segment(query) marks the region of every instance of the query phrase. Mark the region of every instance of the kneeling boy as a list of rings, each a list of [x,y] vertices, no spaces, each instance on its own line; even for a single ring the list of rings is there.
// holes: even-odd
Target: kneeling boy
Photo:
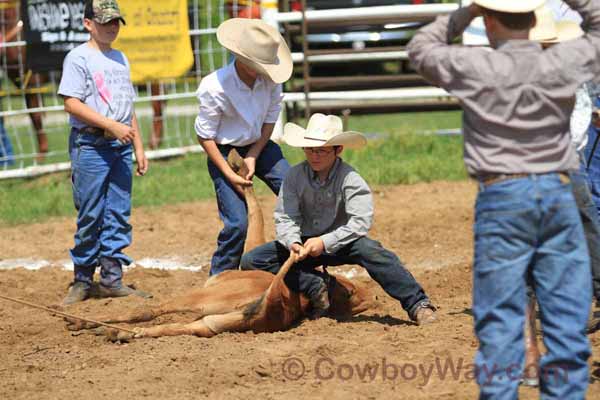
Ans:
[[[344,147],[357,148],[366,145],[366,139],[361,133],[343,131],[341,119],[333,115],[314,114],[310,119],[306,130],[292,123],[285,124],[283,140],[290,146],[303,148],[307,160],[291,168],[285,178],[278,199],[275,211],[275,219],[277,240],[259,247],[244,255],[241,262],[241,269],[259,269],[276,273],[292,251],[298,254],[300,261],[291,269],[286,277],[286,284],[293,290],[300,291],[311,300],[314,318],[326,314],[329,306],[327,274],[314,270],[319,266],[333,266],[347,264],[358,264],[367,269],[370,276],[391,296],[399,301],[411,319],[421,325],[435,320],[435,309],[421,287],[395,254],[382,247],[380,243],[366,237],[373,219],[373,201],[370,188],[361,176],[339,157]]]

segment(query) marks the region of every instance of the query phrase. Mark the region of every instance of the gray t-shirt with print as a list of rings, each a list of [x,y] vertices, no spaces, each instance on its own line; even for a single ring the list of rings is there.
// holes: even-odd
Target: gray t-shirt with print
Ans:
[[[135,98],[135,94],[130,77],[130,65],[125,55],[120,51],[113,49],[107,52],[103,52],[84,43],[70,51],[64,60],[62,77],[58,91],[58,95],[77,98],[85,104],[103,116],[130,126],[133,114],[133,102]],[[87,124],[70,115],[70,125],[79,129],[87,126]]]

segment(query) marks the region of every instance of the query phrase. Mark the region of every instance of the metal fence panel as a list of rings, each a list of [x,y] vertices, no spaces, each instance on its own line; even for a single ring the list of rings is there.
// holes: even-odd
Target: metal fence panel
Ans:
[[[20,33],[9,41],[0,44],[0,113],[7,135],[0,130],[0,178],[28,177],[68,169],[68,117],[64,111],[62,99],[56,94],[62,71],[55,71],[45,74],[31,74],[25,67],[25,44]],[[188,0],[188,14],[190,25],[190,37],[194,58],[194,65],[184,77],[145,83],[137,86],[136,110],[148,158],[166,157],[200,151],[193,128],[195,116],[198,108],[195,92],[202,77],[226,64],[231,57],[216,41],[215,32],[220,23],[231,16],[254,16],[254,9],[250,12],[245,8],[252,0]],[[311,93],[309,98],[318,101],[338,100],[343,101],[355,100],[364,102],[366,98],[376,101],[380,99],[412,99],[416,95],[435,97],[445,97],[445,91],[411,88],[404,89],[363,92],[359,91],[342,91]],[[456,8],[456,4],[374,7],[369,12],[369,17],[393,18],[406,19],[413,17],[430,18],[438,14],[445,14]],[[18,28],[17,24],[20,20],[18,0],[0,0],[0,32],[5,39]],[[331,18],[333,14],[340,19],[364,18],[363,12],[350,9],[331,12],[308,12],[308,19]],[[277,16],[275,8],[270,8],[268,16],[271,22],[298,19],[298,13],[282,13]],[[303,103],[308,99],[301,93],[287,93],[283,101]],[[369,54],[370,57],[406,59],[404,51],[391,54]],[[311,62],[331,62],[326,56],[309,56]],[[302,53],[294,53],[295,62],[301,62],[304,57]],[[361,55],[346,55],[352,62]],[[12,147],[12,156],[6,156],[8,146]],[[262,0],[270,4],[276,2]]]
[[[25,68],[25,44],[20,31],[12,40],[0,44],[0,95],[1,103],[0,114],[8,139],[0,140],[0,178],[30,176],[68,168],[67,142],[69,129],[67,116],[63,109],[62,99],[56,94],[62,71],[53,71],[47,74],[33,74]],[[219,24],[229,16],[227,0],[188,0],[191,42],[194,58],[194,66],[184,77],[144,83],[136,86],[137,97],[136,110],[149,157],[162,157],[197,150],[197,143],[193,129],[193,121],[198,108],[195,92],[202,77],[228,62],[228,54],[217,42],[214,34]],[[0,32],[4,38],[15,28],[20,20],[19,1],[0,0]],[[238,0],[230,0],[231,8],[235,11]],[[12,156],[7,155],[7,146],[12,147]]]

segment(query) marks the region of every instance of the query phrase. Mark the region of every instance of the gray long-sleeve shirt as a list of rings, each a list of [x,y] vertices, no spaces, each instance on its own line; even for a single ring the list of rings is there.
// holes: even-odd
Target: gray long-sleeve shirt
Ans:
[[[410,60],[419,73],[434,85],[441,86],[459,99],[463,107],[464,159],[468,172],[473,176],[495,173],[542,173],[578,169],[578,159],[570,142],[569,121],[575,102],[575,93],[580,85],[600,74],[600,0],[564,0],[583,17],[586,33],[582,38],[558,44],[544,51],[538,43],[526,40],[510,40],[499,43],[495,50],[452,45],[451,41],[463,32],[474,17],[468,8],[459,9],[449,16],[441,17],[415,34],[408,46]]]
[[[279,194],[274,214],[277,240],[289,249],[293,243],[302,243],[301,237],[319,237],[323,240],[326,252],[332,254],[361,237],[366,236],[372,224],[373,214],[373,201],[371,191],[364,179],[350,166],[338,158],[325,182],[321,183],[306,161],[291,168],[286,175]]]

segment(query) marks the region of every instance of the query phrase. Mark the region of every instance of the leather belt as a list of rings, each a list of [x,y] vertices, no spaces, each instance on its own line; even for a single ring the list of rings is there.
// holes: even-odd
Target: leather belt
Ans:
[[[79,129],[78,132],[83,134],[87,134],[95,136],[103,137],[107,139],[115,139],[114,135],[113,135],[109,132],[104,130],[104,129],[96,127],[84,127],[86,128]]]
[[[478,177],[478,179],[485,187],[490,185],[508,180],[523,178],[528,177],[535,174],[521,173],[515,173],[513,174],[489,174],[482,176]],[[557,172],[559,178],[563,184],[567,184],[571,182],[569,174],[564,172]]]

